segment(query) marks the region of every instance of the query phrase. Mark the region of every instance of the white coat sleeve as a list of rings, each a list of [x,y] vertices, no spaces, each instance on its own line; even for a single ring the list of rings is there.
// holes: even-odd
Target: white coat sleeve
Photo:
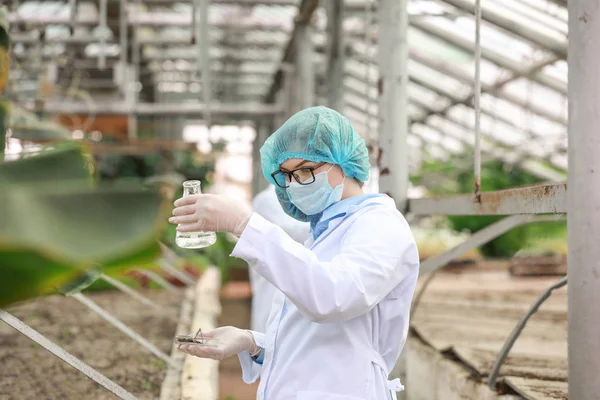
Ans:
[[[262,275],[289,298],[304,315],[316,322],[334,322],[348,320],[367,313],[407,276],[415,273],[419,263],[416,245],[407,223],[397,211],[392,209],[374,207],[357,218],[347,230],[342,240],[340,253],[330,261],[320,261],[313,252],[294,241],[283,230],[256,214],[252,215],[231,256],[244,259]]]
[[[245,351],[238,354],[238,358],[239,358],[242,369],[242,378],[244,382],[249,384],[255,382],[259,378],[262,371],[262,365],[255,362],[249,352]],[[265,334],[253,331],[250,331],[254,338],[256,344],[260,347],[264,349],[265,347]]]

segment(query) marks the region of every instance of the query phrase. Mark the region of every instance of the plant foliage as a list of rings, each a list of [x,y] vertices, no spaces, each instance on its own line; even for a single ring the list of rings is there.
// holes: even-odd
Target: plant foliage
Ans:
[[[80,290],[94,281],[99,271],[112,272],[151,261],[159,254],[157,241],[166,220],[165,206],[159,193],[136,185],[114,185],[107,187],[97,185],[91,177],[92,169],[91,159],[80,147],[70,144],[19,160],[0,164],[0,228],[0,308],[14,302],[50,293]]]
[[[443,161],[437,160],[424,162],[418,174],[414,175],[411,179],[415,184],[422,184],[426,186],[430,195],[446,195],[473,192],[474,184],[474,176],[471,168],[461,168],[465,165],[471,165],[465,161],[470,157],[465,156],[455,156]],[[529,246],[541,238],[566,238],[566,224],[563,222],[532,224],[513,229],[481,247],[482,254],[489,257],[511,257],[522,248]],[[497,160],[483,163],[481,173],[481,192],[492,191],[542,183],[542,180],[525,171],[517,165],[508,164]],[[502,216],[449,216],[448,220],[451,228],[459,232],[476,232],[493,223],[503,218]]]

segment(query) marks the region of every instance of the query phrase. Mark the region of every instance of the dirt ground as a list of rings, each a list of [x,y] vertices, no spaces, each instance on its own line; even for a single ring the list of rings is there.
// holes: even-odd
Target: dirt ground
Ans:
[[[60,296],[52,296],[12,308],[8,311],[92,367],[108,377],[140,399],[157,399],[160,393],[160,388],[166,369],[165,363],[154,356],[74,299]],[[114,395],[4,323],[0,321],[0,400],[47,400],[116,399]],[[105,292],[88,295],[91,299],[168,354],[171,349],[172,338],[175,331],[175,323],[151,308],[120,292]],[[178,314],[181,297],[165,291],[145,291],[148,297]]]

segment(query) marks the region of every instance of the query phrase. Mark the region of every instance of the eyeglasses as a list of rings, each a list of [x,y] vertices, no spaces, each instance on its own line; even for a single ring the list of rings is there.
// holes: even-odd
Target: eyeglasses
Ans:
[[[308,167],[303,167],[290,171],[285,171],[279,170],[271,174],[276,184],[281,188],[288,188],[293,178],[298,184],[303,185],[308,185],[315,182],[314,170],[317,169],[326,164],[326,162],[322,162],[314,166]]]

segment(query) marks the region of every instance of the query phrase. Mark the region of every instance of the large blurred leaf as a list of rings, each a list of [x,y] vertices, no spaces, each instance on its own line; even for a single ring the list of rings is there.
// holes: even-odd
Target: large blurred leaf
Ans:
[[[56,291],[56,287],[67,284],[84,271],[56,258],[51,254],[42,254],[36,249],[22,247],[17,249],[13,244],[0,243],[0,307],[22,300],[49,294]]]
[[[70,292],[80,290],[93,282],[101,271],[107,272],[150,262],[160,253],[156,240],[159,236],[166,220],[166,212],[159,190],[149,190],[139,185],[113,185],[109,187],[94,187],[90,172],[89,157],[80,149],[71,145],[16,161],[0,164],[0,261],[0,307],[18,301],[57,291]]]
[[[159,252],[156,241],[166,216],[162,210],[162,199],[158,193],[138,188],[120,188],[100,189],[71,185],[50,186],[44,185],[14,186],[0,192],[0,215],[4,216],[0,221],[0,274],[0,307],[12,301],[25,299],[44,293],[55,291],[57,286],[73,286],[75,277],[77,286],[83,287],[81,280],[84,271],[99,267],[107,271],[147,262],[155,258]],[[8,296],[4,294],[12,292],[2,285],[12,286],[13,282],[18,282],[19,291]],[[85,281],[90,285],[93,281],[86,277]]]
[[[55,182],[59,185],[66,180],[86,181],[91,185],[92,179],[91,171],[92,167],[90,158],[85,154],[81,148],[75,145],[63,145],[58,148],[51,150],[46,150],[39,154],[18,160],[0,163],[0,187],[9,184],[19,184],[40,182],[41,183]]]

